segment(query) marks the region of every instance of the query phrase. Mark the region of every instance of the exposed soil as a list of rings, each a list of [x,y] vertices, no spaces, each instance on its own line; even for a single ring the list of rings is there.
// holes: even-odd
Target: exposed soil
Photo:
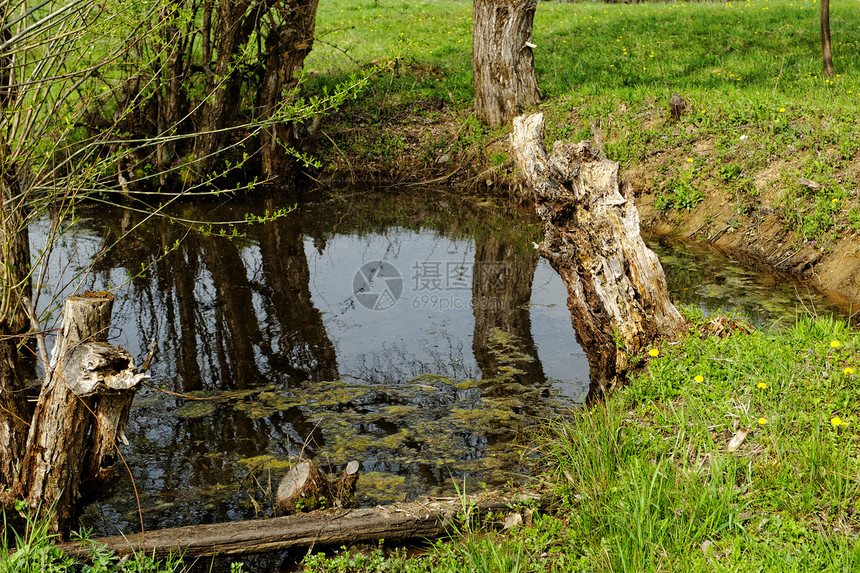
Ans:
[[[800,276],[850,311],[850,304],[860,302],[860,233],[846,229],[839,239],[826,244],[820,244],[815,241],[802,242],[786,227],[781,208],[776,207],[776,198],[768,193],[768,186],[786,166],[783,159],[768,166],[757,175],[754,182],[760,191],[761,203],[751,209],[747,206],[741,210],[723,191],[711,189],[706,191],[704,200],[690,211],[661,211],[655,207],[656,189],[653,183],[657,158],[652,162],[635,166],[623,174],[632,184],[637,197],[642,227],[656,234],[669,235],[705,242],[748,258],[782,272]]]
[[[314,152],[328,162],[318,179],[325,184],[418,185],[422,184],[454,186],[469,194],[504,196],[516,201],[528,201],[530,196],[515,173],[507,152],[507,131],[493,138],[463,145],[463,130],[467,129],[469,116],[453,112],[443,100],[427,100],[399,106],[394,102],[389,110],[376,120],[349,117],[333,118],[328,127],[323,127]],[[799,239],[787,226],[772,185],[781,175],[794,169],[790,158],[780,158],[767,165],[753,179],[760,198],[753,204],[738,205],[724,191],[714,188],[705,189],[705,199],[690,211],[676,210],[663,211],[655,207],[659,169],[665,162],[677,162],[681,154],[678,150],[667,149],[653,154],[644,162],[627,169],[622,176],[632,183],[637,199],[643,229],[651,233],[707,242],[757,264],[802,277],[850,311],[860,300],[860,233],[846,228],[839,238],[826,244]],[[715,150],[708,140],[696,142],[695,154],[706,157]],[[370,143],[384,138],[389,144]]]

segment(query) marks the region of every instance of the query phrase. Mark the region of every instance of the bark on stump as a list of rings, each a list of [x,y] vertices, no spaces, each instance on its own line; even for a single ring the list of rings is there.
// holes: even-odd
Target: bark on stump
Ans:
[[[355,507],[355,494],[360,464],[356,461],[349,462],[338,480],[333,484],[313,461],[302,461],[291,468],[279,485],[276,495],[276,509],[282,514],[289,514],[305,512],[334,507],[339,504],[346,508]]]
[[[556,142],[549,156],[543,144],[544,120],[542,113],[514,118],[510,140],[514,159],[533,191],[536,210],[544,223],[545,238],[536,248],[561,276],[568,290],[568,303],[577,339],[588,355],[592,382],[606,388],[625,374],[629,368],[628,357],[637,355],[657,337],[674,337],[686,323],[670,300],[663,270],[656,255],[645,245],[640,235],[638,214],[629,185],[618,179],[618,164],[605,158],[586,141],[575,145]]]
[[[50,367],[33,416],[20,476],[16,491],[26,499],[32,510],[45,514],[52,504],[51,531],[65,535],[76,516],[86,489],[88,495],[105,486],[112,475],[112,466],[118,439],[122,440],[129,409],[138,385],[146,376],[135,369],[132,358],[127,351],[113,347],[106,342],[114,296],[109,293],[86,293],[66,299],[63,309],[63,324],[52,353]]]
[[[353,460],[348,463],[344,469],[337,483],[336,488],[337,499],[341,506],[345,508],[353,508],[358,507],[356,496],[360,465],[358,461]]]
[[[479,117],[491,125],[499,125],[507,122],[518,113],[518,106],[531,106],[539,103],[541,97],[534,66],[532,35],[533,21],[538,0],[518,0],[514,2],[499,0],[475,0],[473,19],[473,69],[475,96],[475,109]]]

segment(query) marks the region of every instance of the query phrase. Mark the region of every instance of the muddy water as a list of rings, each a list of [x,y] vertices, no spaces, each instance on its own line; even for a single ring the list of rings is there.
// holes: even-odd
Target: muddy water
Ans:
[[[243,219],[246,212],[264,213],[298,202],[297,210],[276,222],[240,228],[242,235],[228,240],[163,219],[146,221],[104,209],[81,212],[82,219],[62,239],[52,270],[67,279],[77,275],[86,288],[112,288],[117,295],[112,341],[142,357],[151,337],[158,339],[150,386],[138,393],[127,432],[130,443],[125,450],[147,529],[252,518],[269,510],[268,496],[294,459],[308,456],[334,471],[353,458],[363,463],[358,499],[365,504],[383,503],[425,493],[450,493],[452,478],[472,488],[503,483],[521,474],[534,427],[580,403],[588,392],[589,375],[586,357],[574,339],[561,281],[531,247],[540,233],[529,213],[437,191],[415,190],[270,197],[253,204],[220,200],[184,205],[172,214],[187,219]],[[824,302],[782,278],[750,271],[724,255],[691,246],[654,243],[664,263],[674,296],[708,311],[737,308],[760,323],[795,314],[799,293],[822,309]],[[89,507],[83,521],[97,536],[139,530],[138,501],[127,477],[113,496]],[[117,242],[92,268],[86,265],[95,253]]]

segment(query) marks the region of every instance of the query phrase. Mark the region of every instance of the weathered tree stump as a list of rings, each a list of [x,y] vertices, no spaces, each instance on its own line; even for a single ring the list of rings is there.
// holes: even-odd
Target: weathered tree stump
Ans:
[[[55,344],[47,374],[33,416],[16,491],[26,500],[33,511],[45,514],[52,505],[51,530],[64,535],[78,512],[83,490],[93,491],[104,486],[111,474],[117,439],[121,439],[133,397],[140,382],[147,375],[138,373],[128,352],[120,348],[115,348],[106,342],[114,295],[102,292],[68,297],[63,306],[63,325]]]
[[[336,486],[336,490],[337,498],[341,506],[345,508],[353,508],[358,507],[356,496],[360,465],[358,461],[353,460],[348,463],[344,469]]]
[[[568,290],[568,304],[577,338],[589,358],[592,382],[605,388],[625,374],[629,367],[628,357],[637,355],[657,337],[674,337],[686,323],[670,300],[664,273],[657,257],[644,243],[640,235],[639,218],[629,186],[618,178],[618,164],[605,158],[586,141],[575,145],[556,142],[549,156],[543,144],[544,119],[542,114],[515,117],[510,138],[513,156],[520,171],[533,191],[536,211],[544,223],[545,238],[536,248],[561,276]]]
[[[674,122],[679,121],[682,115],[684,115],[687,111],[688,105],[686,100],[678,94],[673,94],[669,101],[669,110]]]
[[[333,484],[313,461],[302,461],[294,466],[285,476],[279,485],[276,495],[276,509],[282,514],[289,514],[305,512],[328,508],[340,505],[347,508],[355,507],[355,493],[360,465],[357,461],[349,462],[338,480]]]

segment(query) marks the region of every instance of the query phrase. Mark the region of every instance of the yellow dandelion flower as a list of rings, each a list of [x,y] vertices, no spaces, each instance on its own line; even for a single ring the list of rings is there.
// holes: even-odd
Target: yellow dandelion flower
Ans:
[[[784,113],[785,112],[785,108],[780,108],[779,111],[780,113]]]
[[[687,158],[686,162],[691,163],[695,161],[691,158]]]
[[[764,417],[762,417],[757,420],[757,421],[759,425],[766,425],[768,422],[766,418]]]
[[[704,381],[704,377],[700,375],[696,375],[694,378],[694,381],[698,383],[700,383]]]
[[[837,340],[833,340],[830,342],[830,346],[833,348],[837,348],[840,346],[840,342]]]
[[[659,350],[657,349],[651,349],[650,351],[649,349],[649,354],[651,357],[655,357],[659,356]]]
[[[854,373],[854,369],[850,367],[847,367],[843,369],[843,373],[847,375],[855,374]]]
[[[830,422],[833,427],[837,427],[846,424],[838,417],[833,417]]]
[[[767,384],[763,382],[758,382],[757,384],[757,388],[761,389],[765,389],[767,388]]]

